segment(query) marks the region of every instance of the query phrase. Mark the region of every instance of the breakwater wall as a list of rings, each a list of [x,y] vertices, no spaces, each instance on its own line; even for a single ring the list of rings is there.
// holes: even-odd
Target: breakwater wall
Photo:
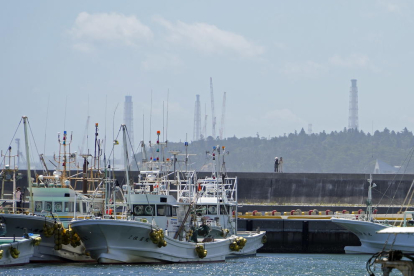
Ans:
[[[238,176],[238,200],[242,203],[252,203],[278,206],[279,205],[294,205],[292,204],[337,206],[346,205],[365,205],[369,186],[368,181],[369,175],[365,174],[339,174],[329,173],[325,174],[315,173],[229,173],[229,176]],[[399,205],[403,202],[410,188],[414,175],[403,175],[375,174],[372,177],[376,187],[372,189],[373,204],[389,205],[387,204]]]
[[[328,206],[365,205],[368,191],[368,181],[369,175],[365,174],[303,173],[252,173],[228,172],[229,177],[238,177],[238,197],[239,203],[276,206],[297,205],[305,205],[316,206],[321,205]],[[400,205],[404,201],[414,177],[414,175],[403,175],[375,174],[372,181],[377,185],[372,191],[374,206],[379,202],[382,206],[387,204]],[[26,170],[21,171],[23,178],[17,181],[17,185],[23,188],[27,187]],[[115,176],[121,184],[125,182],[125,174],[121,171],[116,171]],[[12,189],[12,182],[6,182],[5,190],[10,192]],[[204,172],[198,172],[197,175],[201,179],[211,174]],[[138,172],[131,172],[130,177],[137,181],[138,178]],[[32,178],[36,174],[32,170]]]

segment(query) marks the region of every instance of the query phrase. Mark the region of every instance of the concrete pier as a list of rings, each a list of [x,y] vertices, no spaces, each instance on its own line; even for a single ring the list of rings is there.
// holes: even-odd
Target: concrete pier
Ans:
[[[281,219],[260,219],[246,220],[240,219],[238,222],[238,230],[255,230],[259,227],[262,230],[267,231],[267,243],[258,251],[262,253],[344,253],[344,246],[361,246],[359,239],[353,234],[328,220],[303,220]]]

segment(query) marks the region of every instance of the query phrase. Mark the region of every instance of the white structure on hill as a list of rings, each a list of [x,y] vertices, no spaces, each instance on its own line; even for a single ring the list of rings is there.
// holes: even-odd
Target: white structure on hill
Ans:
[[[353,129],[357,130],[359,129],[358,114],[358,93],[357,82],[356,78],[351,80],[351,85],[349,97],[349,114],[348,129]]]

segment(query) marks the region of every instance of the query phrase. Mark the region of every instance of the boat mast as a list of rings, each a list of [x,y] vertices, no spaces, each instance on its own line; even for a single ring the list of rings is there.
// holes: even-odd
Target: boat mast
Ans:
[[[34,208],[32,189],[32,182],[30,165],[29,146],[28,139],[27,128],[28,120],[27,116],[23,116],[24,129],[25,139],[26,156],[27,164],[27,178],[29,190],[29,196],[30,200],[29,205],[29,211],[30,213],[34,213],[33,206]]]
[[[372,188],[376,187],[376,184],[374,183],[372,183],[372,174],[370,174],[370,178],[368,179],[369,185],[368,190],[367,207],[367,219],[368,221],[372,221],[373,220],[372,215]]]
[[[122,126],[123,133],[123,137],[124,155],[124,163],[126,174],[127,192],[128,211],[131,210],[132,210],[131,201],[131,196],[130,198],[131,193],[129,176],[129,172],[128,155],[128,149],[126,135],[126,126],[124,123]]]

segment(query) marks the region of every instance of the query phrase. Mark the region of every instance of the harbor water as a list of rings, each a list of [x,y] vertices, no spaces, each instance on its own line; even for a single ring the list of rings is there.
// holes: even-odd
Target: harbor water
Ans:
[[[368,275],[365,267],[370,255],[321,254],[258,254],[257,257],[230,259],[223,263],[185,264],[140,265],[110,265],[88,264],[73,263],[57,264],[29,264],[24,266],[4,268],[0,270],[0,275],[108,275],[189,275],[193,276],[198,275],[246,275],[250,276],[261,275],[345,275]],[[382,275],[381,270],[379,265],[376,266],[375,275]],[[401,275],[399,271],[395,271],[390,275]]]

